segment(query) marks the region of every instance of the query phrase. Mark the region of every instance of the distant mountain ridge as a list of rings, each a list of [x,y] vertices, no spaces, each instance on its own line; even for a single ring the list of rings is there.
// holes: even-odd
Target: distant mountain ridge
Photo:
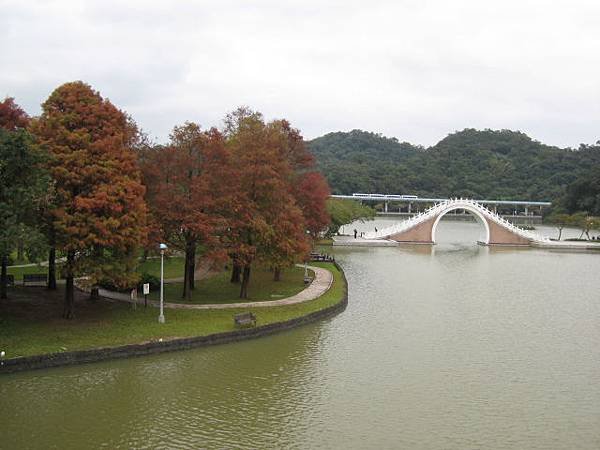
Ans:
[[[594,165],[600,164],[600,146],[581,146],[578,150],[560,148],[543,144],[518,131],[465,129],[450,134],[433,146],[426,148],[375,133],[358,130],[347,132],[332,132],[308,142],[309,148],[316,158],[319,167],[328,180],[333,193],[344,194],[355,192],[413,194],[421,196],[543,200],[553,200],[564,194],[566,186]]]

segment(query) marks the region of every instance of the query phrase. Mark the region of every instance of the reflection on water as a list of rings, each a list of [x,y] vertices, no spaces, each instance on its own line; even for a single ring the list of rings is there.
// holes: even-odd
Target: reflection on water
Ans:
[[[479,231],[476,223],[442,221],[438,246],[404,246],[392,248],[333,248],[349,279],[349,307],[338,317],[281,334],[253,341],[135,359],[5,376],[0,378],[2,438],[0,448],[156,448],[400,448],[591,449],[600,448],[600,347],[599,254],[553,253],[536,249],[492,248],[475,245]]]

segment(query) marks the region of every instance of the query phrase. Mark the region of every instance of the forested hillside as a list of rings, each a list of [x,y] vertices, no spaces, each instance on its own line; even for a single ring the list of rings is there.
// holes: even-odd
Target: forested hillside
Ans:
[[[552,147],[533,140],[524,133],[507,130],[484,130],[467,129],[449,135],[435,145],[426,149],[376,134],[359,130],[331,133],[313,140],[309,144],[320,168],[329,181],[333,193],[372,192],[442,197],[461,196],[477,198],[553,200],[564,194],[566,186],[574,181],[591,167],[600,164],[600,146],[582,146],[577,150]]]

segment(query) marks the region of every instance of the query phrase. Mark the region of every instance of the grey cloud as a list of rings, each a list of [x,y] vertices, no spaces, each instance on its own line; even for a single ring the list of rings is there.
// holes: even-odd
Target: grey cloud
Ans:
[[[581,142],[594,142],[599,138],[600,60],[600,31],[595,20],[600,14],[600,3],[590,0],[544,2],[536,0],[476,1],[330,1],[238,1],[206,2],[97,1],[73,2],[62,0],[48,2],[0,0],[0,52],[4,64],[0,76],[0,95],[12,95],[32,114],[39,112],[39,105],[58,84],[75,79],[84,79],[136,119],[142,127],[162,141],[173,126],[186,120],[197,120],[205,126],[218,125],[225,113],[243,103],[262,111],[267,118],[287,117],[309,137],[340,129],[363,128],[424,145],[432,144],[448,133],[466,127],[512,128],[523,131],[542,141],[560,146],[576,146]]]

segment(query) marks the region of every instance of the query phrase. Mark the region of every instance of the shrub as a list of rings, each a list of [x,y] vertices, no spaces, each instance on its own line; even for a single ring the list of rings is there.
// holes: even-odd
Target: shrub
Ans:
[[[150,289],[153,290],[160,288],[160,280],[159,278],[155,276],[145,272],[141,276],[137,286],[138,290],[142,290],[143,284],[148,283],[150,284]]]

